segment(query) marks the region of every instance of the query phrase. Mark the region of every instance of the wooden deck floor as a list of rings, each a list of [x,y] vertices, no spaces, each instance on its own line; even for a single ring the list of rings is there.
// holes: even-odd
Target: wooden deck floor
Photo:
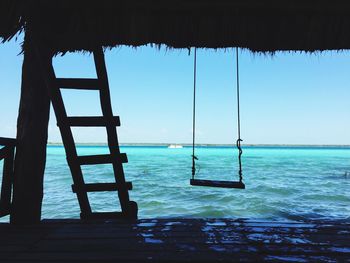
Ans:
[[[247,261],[296,262],[350,262],[350,223],[338,222],[309,222],[305,223],[289,222],[268,222],[245,220],[213,219],[150,219],[136,221],[132,223],[109,221],[82,222],[77,220],[48,220],[37,226],[16,227],[6,224],[0,224],[0,262],[64,262],[78,261],[111,262],[141,262],[145,261],[164,262],[179,262]]]

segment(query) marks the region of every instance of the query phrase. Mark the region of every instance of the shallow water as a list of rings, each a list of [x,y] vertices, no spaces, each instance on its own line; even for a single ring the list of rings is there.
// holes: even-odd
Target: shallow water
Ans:
[[[243,155],[243,171],[246,190],[224,189],[189,186],[189,180],[191,173],[191,148],[173,149],[162,147],[125,146],[120,149],[128,155],[129,163],[124,165],[127,180],[133,182],[133,189],[130,193],[131,198],[139,204],[139,218],[164,217],[223,217],[292,220],[323,219],[350,219],[350,175],[345,176],[346,172],[350,173],[350,148],[337,147],[245,147]],[[45,193],[43,211],[43,218],[79,218],[79,209],[75,194],[71,190],[72,179],[66,161],[63,146],[49,146],[45,182]],[[197,151],[199,174],[196,178],[222,180],[237,179],[237,152],[228,147],[198,147]],[[89,194],[94,211],[115,211],[120,210],[116,192],[100,193]],[[113,182],[112,165],[99,165],[97,166],[85,166],[83,170],[86,182]],[[78,146],[79,155],[108,153],[107,146]]]

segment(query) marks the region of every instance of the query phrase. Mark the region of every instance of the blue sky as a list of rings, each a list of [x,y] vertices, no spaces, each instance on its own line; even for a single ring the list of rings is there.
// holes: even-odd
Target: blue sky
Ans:
[[[240,51],[242,137],[245,144],[350,144],[350,52],[327,52],[315,54],[295,53],[278,53],[274,56],[253,54],[247,51]],[[143,47],[137,49],[128,47],[121,47],[105,52],[110,83],[114,115],[120,115],[122,126],[118,129],[121,143],[186,143],[191,142],[191,136],[193,72],[193,52],[190,57],[187,50],[172,50]],[[198,65],[197,82],[197,143],[234,143],[236,138],[235,63],[234,50],[197,50]],[[0,128],[0,136],[15,137],[16,120],[18,111],[22,56],[19,55],[21,36],[17,42],[13,41],[0,46]],[[86,54],[69,54],[63,57],[55,57],[54,64],[57,75],[61,77],[95,77],[92,57]],[[101,114],[97,93],[93,91],[64,91],[63,95],[69,115],[96,115]],[[77,142],[106,142],[105,131],[101,128],[82,128],[73,130]],[[52,113],[49,128],[49,142],[62,141]]]

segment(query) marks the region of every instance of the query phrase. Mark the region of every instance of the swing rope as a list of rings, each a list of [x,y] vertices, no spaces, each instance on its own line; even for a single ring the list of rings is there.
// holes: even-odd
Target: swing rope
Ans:
[[[242,183],[243,178],[242,171],[242,162],[241,157],[243,153],[241,146],[242,138],[241,140],[241,135],[240,112],[240,97],[239,74],[239,64],[238,51],[238,47],[236,47],[236,85],[237,107],[237,126],[238,138],[236,142],[236,146],[239,152],[238,158],[239,166],[239,172],[238,170],[239,178],[239,183],[243,184]],[[192,131],[192,179],[194,179],[196,172],[196,160],[199,160],[195,154],[195,144],[196,144],[195,140],[196,116],[196,88],[197,60],[196,47],[194,50],[194,71],[193,94],[193,108]]]
[[[196,47],[194,50],[194,74],[193,93],[193,114],[192,133],[192,178],[193,180],[196,172],[196,166],[195,161],[199,159],[195,156],[195,137],[196,111],[196,67],[197,63],[196,59]]]
[[[239,182],[242,182],[243,177],[242,176],[242,162],[241,158],[243,151],[241,147],[241,143],[243,140],[241,139],[240,118],[240,96],[239,77],[239,64],[238,51],[238,47],[236,47],[236,84],[237,96],[236,94],[237,100],[237,120],[238,138],[236,142],[236,146],[239,151],[238,159],[239,163],[239,172],[238,170],[239,178]]]

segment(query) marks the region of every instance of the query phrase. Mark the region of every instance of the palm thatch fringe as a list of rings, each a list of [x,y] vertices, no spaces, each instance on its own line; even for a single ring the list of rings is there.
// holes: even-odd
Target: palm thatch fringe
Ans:
[[[173,1],[163,0],[100,0],[96,1],[70,0],[2,0],[9,11],[1,10],[0,27],[0,36],[7,39],[21,27],[30,26],[42,40],[56,52],[79,51],[92,51],[96,46],[113,47],[120,45],[138,46],[148,44],[165,45],[171,48],[186,48],[190,47],[215,48],[241,47],[260,52],[274,52],[280,50],[305,51],[310,52],[328,50],[350,49],[350,2],[342,0],[226,0],[177,0]]]
[[[23,28],[23,24],[21,20],[22,10],[23,5],[16,0],[0,0],[0,41],[5,41],[11,39],[17,32]]]

